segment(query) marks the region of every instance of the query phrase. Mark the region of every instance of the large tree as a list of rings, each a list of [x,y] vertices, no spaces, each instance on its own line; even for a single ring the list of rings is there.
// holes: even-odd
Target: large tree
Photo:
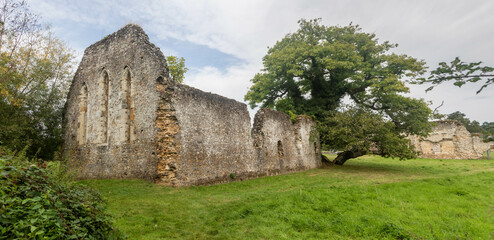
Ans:
[[[403,95],[409,92],[403,79],[413,80],[425,72],[425,62],[406,55],[397,55],[389,51],[398,45],[385,41],[380,43],[374,34],[363,32],[359,26],[351,24],[343,27],[335,26],[328,27],[321,24],[319,19],[307,21],[303,19],[299,21],[300,28],[296,32],[288,34],[269,49],[267,54],[263,59],[264,69],[251,80],[253,84],[244,98],[253,108],[257,106],[272,108],[282,111],[309,115],[323,123],[330,111],[335,111],[345,96],[349,96],[357,105],[366,110],[380,115],[382,122],[392,123],[394,136],[405,136],[409,134],[426,135],[430,129],[428,122],[428,118],[431,111],[423,100],[412,99]],[[345,148],[345,151],[357,151],[357,148]],[[330,146],[333,142],[323,142],[323,144]]]
[[[15,150],[21,150],[27,147],[27,155],[37,155],[43,158],[51,158],[61,142],[61,126],[63,106],[72,74],[73,64],[71,50],[62,42],[51,33],[49,29],[42,27],[39,21],[39,17],[30,11],[25,1],[6,0],[0,2],[0,144]]]

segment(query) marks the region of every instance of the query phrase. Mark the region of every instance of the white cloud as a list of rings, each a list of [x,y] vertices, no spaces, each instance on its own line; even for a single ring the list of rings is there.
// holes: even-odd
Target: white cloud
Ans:
[[[66,20],[93,25],[112,31],[128,22],[138,23],[151,35],[161,39],[174,38],[206,46],[244,60],[242,64],[224,69],[213,66],[190,70],[186,82],[198,88],[241,100],[250,85],[249,81],[261,67],[261,60],[268,47],[273,45],[287,33],[297,30],[297,20],[301,18],[311,19],[321,17],[326,25],[345,25],[351,22],[362,25],[364,31],[376,33],[380,39],[401,44],[395,51],[425,60],[432,66],[436,66],[437,62],[451,60],[458,55],[469,61],[483,60],[489,65],[494,65],[494,29],[491,25],[494,21],[494,1],[435,1],[431,0],[409,1],[361,1],[355,0],[345,1],[265,0],[241,1],[221,0],[201,1],[161,0],[137,1],[96,0],[81,2],[68,2],[60,0],[37,0],[32,3],[42,13],[43,17],[55,25]],[[458,110],[467,113],[468,117],[482,121],[494,121],[494,112],[484,110],[492,106],[493,86],[480,93],[488,98],[480,99],[475,98],[476,86],[465,86],[461,88],[450,86],[441,86],[426,95],[420,87],[412,87],[412,96],[421,97],[434,101],[436,107],[443,99],[446,103],[443,108],[446,113]],[[72,32],[78,29],[67,29]]]
[[[252,73],[259,70],[259,66],[251,65],[242,65],[228,68],[224,71],[212,66],[201,68],[196,70],[192,69],[191,73],[187,74],[185,82],[187,84],[205,91],[216,93],[239,101],[243,101],[243,96],[250,86],[251,85],[250,80],[253,76]]]
[[[224,71],[212,66],[196,69],[191,69],[190,73],[186,73],[186,79],[184,83],[207,92],[211,92],[223,96],[243,102],[243,97],[250,87],[251,83],[250,80],[253,76],[252,74],[256,72],[260,69],[259,65],[252,64],[250,65],[245,65],[235,66],[228,68]],[[258,109],[252,109],[248,108],[252,121],[257,110]]]

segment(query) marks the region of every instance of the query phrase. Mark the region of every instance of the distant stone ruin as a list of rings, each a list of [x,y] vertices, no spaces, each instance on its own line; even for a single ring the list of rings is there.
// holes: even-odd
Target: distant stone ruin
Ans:
[[[480,137],[472,135],[462,124],[455,121],[447,120],[442,121],[437,121],[429,137],[425,138],[414,136],[410,137],[410,138],[416,149],[421,152],[421,157],[425,158],[442,159],[478,159],[482,157],[484,152],[494,147],[494,143],[484,143]]]
[[[68,97],[64,119],[64,152],[71,166],[81,179],[104,178],[138,178],[150,180],[166,185],[177,186],[212,183],[270,175],[314,168],[321,166],[321,151],[315,122],[307,117],[299,116],[294,124],[288,115],[274,110],[262,109],[256,114],[252,129],[246,104],[174,82],[170,79],[164,55],[150,40],[138,25],[128,25],[87,48],[72,83]]]

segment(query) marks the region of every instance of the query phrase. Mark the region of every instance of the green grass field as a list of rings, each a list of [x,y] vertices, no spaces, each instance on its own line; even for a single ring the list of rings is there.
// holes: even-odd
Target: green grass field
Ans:
[[[335,166],[296,173],[217,185],[181,188],[165,187],[138,180],[94,180],[82,182],[97,188],[108,202],[110,212],[115,216],[115,225],[131,239],[166,239],[170,238],[189,239],[489,239],[494,238],[494,160],[442,160],[420,159],[402,161],[371,156],[350,160],[343,166]]]

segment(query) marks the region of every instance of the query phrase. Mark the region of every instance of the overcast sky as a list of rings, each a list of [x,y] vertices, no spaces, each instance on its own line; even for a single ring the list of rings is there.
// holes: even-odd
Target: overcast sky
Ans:
[[[96,0],[75,1],[57,0],[29,0],[30,7],[42,17],[42,21],[49,24],[55,33],[80,55],[88,46],[129,23],[136,23],[143,27],[153,43],[160,47],[164,54],[184,57],[189,71],[186,75],[185,83],[205,91],[212,92],[241,101],[251,84],[250,80],[262,67],[262,57],[266,54],[268,46],[272,46],[288,33],[296,31],[298,27],[297,21],[302,18],[308,19],[321,18],[324,25],[347,25],[352,22],[361,26],[365,32],[375,33],[380,40],[400,44],[393,52],[406,54],[426,61],[434,69],[439,61],[450,61],[459,56],[465,61],[483,61],[486,65],[494,66],[494,1],[454,0],[372,1],[286,0],[272,1],[266,0],[254,1],[224,0],[220,1]],[[425,86],[411,86],[411,96],[433,102],[430,108],[435,108],[444,100],[444,105],[439,109],[440,113],[464,112],[471,120],[494,122],[494,85],[489,87],[479,94],[475,94],[482,84],[470,84],[459,88],[446,83],[425,94]]]

